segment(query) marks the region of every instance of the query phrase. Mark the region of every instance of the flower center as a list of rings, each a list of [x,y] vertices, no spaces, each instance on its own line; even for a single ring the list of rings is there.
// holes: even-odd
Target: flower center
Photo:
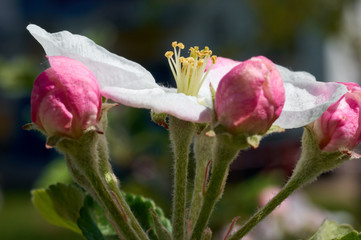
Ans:
[[[177,85],[177,92],[192,96],[197,96],[200,89],[213,64],[216,62],[217,57],[214,55],[212,55],[212,51],[207,47],[200,51],[198,46],[189,48],[190,56],[186,58],[180,55],[182,49],[184,49],[184,45],[182,43],[174,42],[171,44],[175,51],[168,51],[164,54],[168,59],[169,64],[175,80]],[[208,68],[206,72],[205,70],[210,59],[213,63]]]

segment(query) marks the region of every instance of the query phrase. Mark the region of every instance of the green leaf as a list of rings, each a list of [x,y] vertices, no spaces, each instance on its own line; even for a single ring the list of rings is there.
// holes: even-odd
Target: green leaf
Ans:
[[[151,215],[150,210],[151,208],[157,215],[159,220],[164,227],[169,231],[171,231],[171,226],[170,222],[164,215],[162,209],[156,206],[153,200],[145,198],[141,196],[135,195],[128,193],[123,193],[124,196],[135,216],[140,223],[145,232],[146,231],[150,230],[148,236],[153,240],[157,239],[155,233],[154,229],[154,224],[153,219]],[[92,219],[95,223],[105,239],[117,239],[116,233],[111,223],[109,222],[103,209],[98,203],[91,198],[91,196],[87,196],[85,200],[84,208],[86,208],[90,215]]]
[[[55,185],[51,185],[48,189],[36,189],[31,192],[32,196],[32,201],[34,206],[47,221],[54,225],[66,228],[78,233],[82,233],[77,224],[77,221],[79,217],[79,212],[83,205],[84,199],[84,195],[83,191],[74,185],[68,185],[59,183]]]
[[[108,237],[116,236],[116,232],[115,232],[114,228],[107,218],[105,214],[104,210],[92,197],[88,195],[86,198],[84,206],[88,211],[91,216],[91,217],[98,227],[103,236]]]
[[[90,198],[87,197],[84,202],[84,206],[80,211],[80,217],[77,222],[79,227],[81,230],[84,236],[89,240],[104,240],[104,238],[96,223],[93,220],[91,215],[88,210],[89,209],[88,204],[93,204],[93,200],[89,197]]]
[[[341,238],[333,239],[336,240],[361,240],[361,234],[356,232],[357,231],[353,231],[349,233]]]
[[[171,232],[171,225],[169,220],[165,217],[163,212],[162,209],[156,206],[153,200],[137,195],[132,194],[128,193],[125,193],[124,195],[127,202],[134,214],[137,219],[141,225],[143,229],[143,230],[148,231],[150,228],[149,235],[150,239],[155,240],[157,239],[154,229],[154,223],[151,214],[150,209],[154,210],[154,211],[157,215],[158,216],[160,221],[164,226],[167,230]]]
[[[309,240],[347,240],[360,239],[358,238],[343,238],[345,237],[350,233],[352,233],[354,229],[349,225],[343,224],[339,225],[339,224],[333,221],[327,220],[326,219],[318,230]]]
[[[170,233],[166,227],[162,224],[160,219],[156,212],[151,208],[149,209],[154,223],[154,229],[158,240],[171,240],[172,238]]]

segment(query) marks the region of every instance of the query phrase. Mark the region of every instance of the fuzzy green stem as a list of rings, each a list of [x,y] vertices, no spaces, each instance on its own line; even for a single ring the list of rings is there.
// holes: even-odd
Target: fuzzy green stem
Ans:
[[[293,192],[297,189],[304,184],[304,178],[297,175],[294,175],[288,182],[280,192],[272,199],[261,209],[255,214],[234,234],[227,240],[238,240],[242,238],[244,236],[256,225],[263,219],[267,216],[279,205]]]
[[[196,170],[194,178],[194,185],[192,197],[189,214],[189,219],[192,225],[194,224],[198,216],[203,200],[203,186],[205,181],[208,162],[212,160],[212,152],[209,150],[213,148],[214,137],[209,137],[204,134],[210,129],[206,128],[208,129],[203,130],[200,134],[195,136],[194,141],[194,153],[196,161]]]
[[[109,156],[108,145],[106,139],[104,135],[99,136],[98,148],[99,162],[99,166],[100,174],[103,180],[107,185],[109,191],[113,192],[116,196],[119,203],[123,209],[126,215],[129,219],[131,225],[141,240],[149,240],[149,238],[140,225],[130,208],[125,199],[120,191],[118,179],[116,177],[113,172],[112,167],[109,161]]]
[[[109,156],[108,143],[105,135],[107,131],[108,127],[108,118],[107,114],[109,110],[115,106],[114,104],[103,104],[103,112],[100,120],[102,128],[104,135],[98,135],[98,139],[97,148],[99,160],[99,172],[102,179],[106,184],[109,191],[114,193],[117,199],[117,202],[121,207],[124,211],[126,215],[129,219],[131,225],[135,231],[138,235],[140,240],[150,240],[135,217],[129,206],[123,196],[120,190],[119,182],[112,169]]]
[[[106,184],[100,175],[97,168],[98,161],[97,150],[97,133],[93,132],[89,132],[79,141],[67,139],[62,140],[61,142],[57,144],[58,149],[64,153],[68,162],[68,167],[73,176],[75,181],[76,181],[97,199],[114,222],[119,231],[130,240],[138,240],[139,238],[137,234],[130,225],[126,216],[109,191]]]
[[[174,240],[181,240],[185,239],[186,202],[187,176],[187,169],[188,165],[189,153],[190,146],[194,132],[194,127],[193,123],[187,122],[176,118],[170,115],[169,120],[169,126],[170,138],[174,155],[174,182],[173,199],[172,214],[173,212],[172,221],[172,234]]]
[[[229,136],[221,135],[216,138],[215,146],[213,154],[214,162],[213,160],[212,172],[210,180],[204,197],[202,206],[197,220],[193,228],[192,234],[190,239],[194,240],[197,239],[201,239],[204,230],[207,225],[211,214],[217,201],[221,196],[223,192],[224,186],[228,172],[230,163],[235,159],[239,152],[242,147],[236,146],[232,144],[232,140]],[[248,149],[248,144],[243,147]]]
[[[139,240],[140,239],[138,235],[134,230],[129,222],[128,215],[124,211],[124,209],[119,209],[119,206],[115,202],[113,196],[109,192],[107,188],[104,183],[100,177],[95,175],[93,171],[87,174],[89,178],[92,178],[91,182],[94,189],[96,189],[96,192],[108,213],[111,217],[116,225],[123,233],[126,238],[130,240],[135,239]]]
[[[342,152],[322,152],[318,147],[318,145],[311,130],[307,128],[305,128],[302,140],[302,153],[300,158],[291,177],[286,184],[277,195],[273,198],[262,208],[257,212],[235,233],[227,240],[239,240],[244,236],[255,226],[268,215],[278,206],[292,193],[296,190],[316,180],[319,175],[326,171],[330,171],[338,166],[343,162],[351,158],[348,155]]]

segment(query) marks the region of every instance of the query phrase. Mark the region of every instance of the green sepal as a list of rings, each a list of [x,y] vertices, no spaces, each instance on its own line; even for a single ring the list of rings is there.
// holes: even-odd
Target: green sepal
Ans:
[[[22,129],[29,131],[32,130],[36,130],[41,131],[36,124],[32,123],[28,123],[24,125],[23,124]]]
[[[150,111],[151,119],[152,121],[160,126],[162,126],[166,128],[167,129],[168,129],[168,125],[167,120],[168,114],[166,113],[157,113],[152,110]]]
[[[194,124],[195,128],[197,134],[202,134],[200,133],[210,125],[207,123],[196,123]]]
[[[257,135],[252,135],[248,137],[247,138],[247,142],[251,147],[257,149],[259,145],[262,138],[270,134],[275,133],[283,132],[286,130],[276,125],[272,125],[269,129],[265,134]]]
[[[59,141],[63,139],[65,137],[59,136],[48,136],[46,140],[46,145],[45,145],[47,149],[55,147]]]
[[[115,107],[119,105],[120,104],[114,103],[109,103],[105,102],[102,104],[101,113],[99,119],[99,123],[94,126],[90,126],[95,128],[94,129],[94,130],[99,133],[103,134],[106,132],[108,124],[108,119],[107,115],[110,110]]]
[[[83,191],[74,185],[58,183],[59,184],[52,185],[46,189],[40,189],[32,190],[32,201],[34,206],[45,219],[52,224],[57,226],[66,228],[78,233],[82,233],[77,224],[77,221],[80,215],[79,213],[81,208],[82,208],[85,196]]]
[[[89,197],[86,197],[84,202],[84,206],[80,210],[80,216],[78,220],[77,219],[77,223],[82,232],[84,237],[88,240],[104,240],[102,233],[95,222],[94,221],[90,212],[91,207],[88,205],[93,205],[93,199]]]
[[[154,229],[154,224],[152,216],[149,209],[151,209],[159,216],[160,221],[167,230],[171,232],[171,224],[169,220],[164,216],[162,209],[156,206],[153,200],[141,196],[128,193],[123,193],[126,201],[137,219],[142,227],[144,231],[150,230],[148,235],[150,239],[155,240],[157,239]]]
[[[352,226],[345,224],[341,224],[341,225],[336,222],[328,220],[325,220],[321,226],[315,234],[310,238],[307,240],[348,240],[361,239],[359,235],[360,234],[357,234],[352,227]],[[352,237],[356,236],[356,238]],[[353,234],[355,233],[358,235]]]
[[[278,133],[285,132],[285,129],[282,128],[276,125],[272,125],[268,130],[263,136],[264,136],[274,133]]]
[[[262,138],[262,136],[258,135],[254,135],[247,137],[247,142],[251,147],[255,149],[258,148],[259,145]]]
[[[158,215],[154,210],[155,209],[151,208],[149,210],[151,214],[154,224],[154,229],[158,240],[171,240],[172,238],[170,233],[168,229],[162,224],[161,220]]]
[[[216,124],[218,117],[217,119],[217,114],[215,110],[216,109],[215,106],[215,99],[216,91],[211,82],[209,85],[212,99],[212,103],[213,115],[213,124]]]

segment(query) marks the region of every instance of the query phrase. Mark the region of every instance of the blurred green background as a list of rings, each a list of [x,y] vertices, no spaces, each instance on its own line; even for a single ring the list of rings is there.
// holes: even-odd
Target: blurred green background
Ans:
[[[66,30],[87,36],[114,53],[139,63],[151,72],[157,81],[167,86],[174,85],[164,53],[171,48],[171,41],[181,41],[187,46],[208,46],[216,55],[242,60],[258,55],[266,56],[276,63],[297,70],[309,71],[320,81],[350,81],[361,82],[361,2],[356,0],[227,0],[221,1],[108,0],[0,0],[0,240],[37,239],[83,239],[72,232],[48,224],[33,208],[30,199],[30,190],[35,187],[45,187],[59,180],[69,181],[62,157],[54,150],[45,149],[45,138],[38,133],[25,131],[20,127],[30,121],[30,97],[33,81],[48,65],[41,47],[24,28],[30,23],[36,24],[51,32]],[[172,181],[171,167],[172,159],[167,131],[151,122],[148,110],[119,106],[110,112],[109,118],[110,124],[108,135],[113,165],[124,190],[153,198],[169,218]],[[361,209],[359,205],[361,198],[361,162],[356,160],[346,164],[332,174],[326,174],[318,181],[297,194],[285,205],[286,211],[280,211],[269,219],[247,239],[304,239],[314,231],[325,217],[348,222],[361,231]],[[264,195],[269,199],[266,189],[274,193],[277,186],[281,186],[290,174],[299,154],[301,128],[266,138],[258,149],[245,152],[233,163],[223,200],[218,204],[211,224],[215,232],[215,239],[223,239],[229,224],[236,215],[244,219],[257,209]],[[190,167],[191,174],[195,165],[192,161]]]

